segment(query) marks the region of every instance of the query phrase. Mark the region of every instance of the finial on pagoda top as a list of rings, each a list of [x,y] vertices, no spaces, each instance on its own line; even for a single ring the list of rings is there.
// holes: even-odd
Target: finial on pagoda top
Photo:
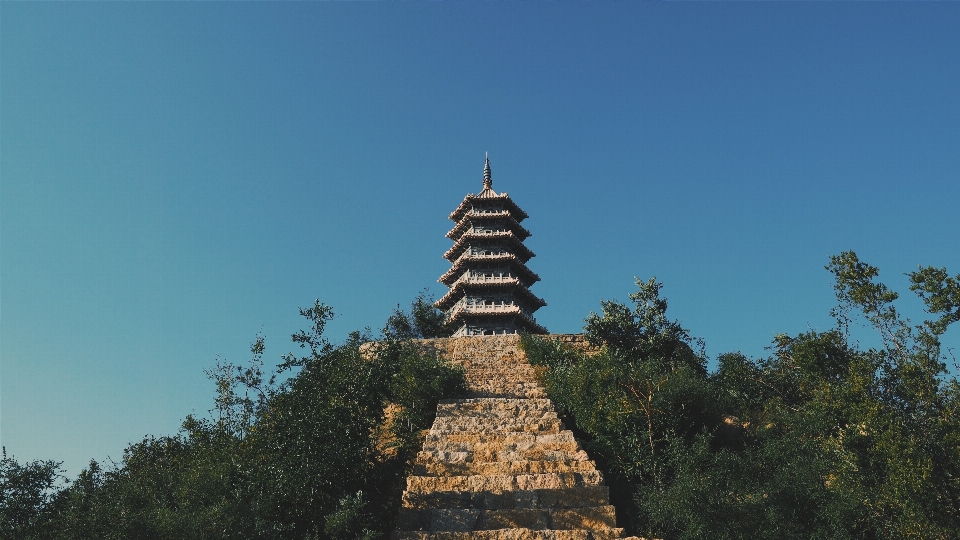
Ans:
[[[488,153],[486,153],[483,181],[484,189],[492,189],[492,183],[491,172]]]

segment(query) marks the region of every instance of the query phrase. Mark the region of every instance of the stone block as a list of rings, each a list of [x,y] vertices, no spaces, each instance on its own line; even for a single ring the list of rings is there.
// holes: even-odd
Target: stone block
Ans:
[[[559,509],[550,511],[551,529],[581,529],[596,530],[616,527],[615,508],[611,505],[601,506]]]
[[[430,528],[430,532],[445,531],[471,531],[475,530],[478,517],[482,510],[477,509],[451,509],[443,508],[430,510],[432,517]]]

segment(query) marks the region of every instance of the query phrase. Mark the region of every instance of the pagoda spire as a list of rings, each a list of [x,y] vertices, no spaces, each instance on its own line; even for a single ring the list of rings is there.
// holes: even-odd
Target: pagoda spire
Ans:
[[[488,153],[486,153],[484,170],[483,183],[484,189],[492,189],[492,181],[491,172]]]

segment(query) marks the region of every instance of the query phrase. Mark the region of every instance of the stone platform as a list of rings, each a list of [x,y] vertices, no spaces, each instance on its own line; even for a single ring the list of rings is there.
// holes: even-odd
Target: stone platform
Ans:
[[[616,527],[615,508],[609,504],[609,493],[598,470],[560,420],[536,379],[535,371],[521,351],[517,334],[424,340],[425,346],[437,348],[448,361],[464,367],[470,392],[467,398],[440,401],[436,418],[404,491],[393,540],[612,540],[623,536],[623,530]],[[565,341],[576,341],[576,337],[564,335]]]

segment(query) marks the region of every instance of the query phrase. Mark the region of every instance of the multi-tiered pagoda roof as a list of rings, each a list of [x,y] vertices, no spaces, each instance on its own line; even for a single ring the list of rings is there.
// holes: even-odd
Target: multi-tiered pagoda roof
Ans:
[[[547,330],[536,322],[533,312],[547,304],[531,292],[528,288],[540,278],[525,265],[535,255],[522,243],[531,233],[519,224],[529,216],[515,204],[506,193],[497,193],[493,190],[489,159],[484,166],[483,189],[479,194],[468,194],[456,210],[448,217],[457,224],[445,235],[455,243],[443,256],[452,263],[452,267],[438,280],[450,289],[435,305],[445,313],[455,336],[497,334],[511,334],[522,332],[545,334]]]

